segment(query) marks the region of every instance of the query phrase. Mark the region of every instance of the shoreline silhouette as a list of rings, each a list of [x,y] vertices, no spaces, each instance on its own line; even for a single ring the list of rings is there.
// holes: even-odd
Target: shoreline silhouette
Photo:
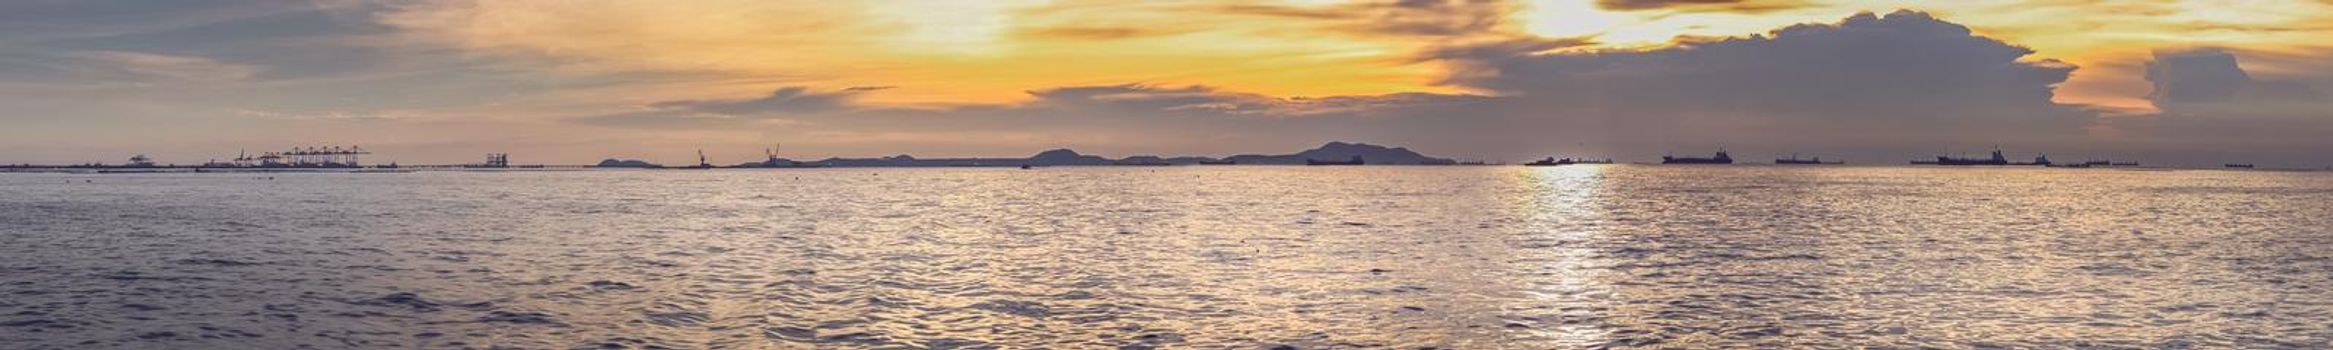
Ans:
[[[1115,158],[1086,154],[1067,148],[1048,149],[1026,157],[973,157],[921,158],[908,154],[880,157],[831,157],[814,160],[796,160],[779,156],[774,149],[766,150],[766,160],[719,166],[706,161],[700,150],[697,165],[669,166],[640,159],[608,158],[593,164],[513,164],[508,153],[488,153],[482,163],[419,165],[391,163],[372,165],[358,163],[356,156],[374,154],[357,147],[300,147],[284,152],[266,152],[256,156],[240,152],[232,161],[210,161],[196,165],[164,164],[141,153],[120,164],[90,163],[58,165],[20,164],[0,164],[0,172],[93,172],[97,173],[222,172],[338,172],[389,173],[428,170],[488,170],[511,169],[568,170],[607,169],[687,169],[892,168],[959,167],[1030,168],[1064,166],[1182,166],[1265,165],[1472,166],[1491,166],[1508,164],[1465,161],[1429,155],[1403,147],[1340,141],[1332,141],[1310,149],[1284,154],[1247,153],[1221,157],[1142,155]],[[2031,162],[2011,162],[1996,149],[1989,158],[1942,156],[1910,161],[1909,165],[1954,167],[1971,165],[2026,166],[2057,168],[2132,168],[2333,171],[2333,167],[2263,167],[2251,162],[2233,162],[2193,167],[2140,166],[2136,161],[2091,161],[2080,163],[2050,163],[2044,155]],[[1711,157],[1666,156],[1656,162],[1634,163],[1652,165],[1759,165],[1735,163],[1728,153],[1721,149]],[[1548,157],[1519,165],[1524,166],[1619,164],[1610,158],[1564,158]],[[1821,158],[1801,159],[1795,153],[1788,158],[1776,158],[1775,165],[1843,165],[1847,161]]]

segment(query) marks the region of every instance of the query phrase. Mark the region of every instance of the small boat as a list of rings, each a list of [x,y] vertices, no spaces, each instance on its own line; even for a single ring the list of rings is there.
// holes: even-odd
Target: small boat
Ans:
[[[1362,156],[1352,156],[1348,161],[1323,161],[1315,159],[1306,159],[1306,165],[1315,166],[1348,166],[1365,165],[1366,163]]]
[[[1664,156],[1661,164],[1732,164],[1733,160],[1725,150],[1721,149],[1716,152],[1714,156],[1709,158],[1686,157]]]
[[[1035,168],[1031,165],[1024,164],[1019,166],[1019,169],[1025,170],[1029,170]]]
[[[2246,163],[2229,163],[2224,165],[2225,168],[2246,169],[2251,169],[2255,167],[2254,164]]]

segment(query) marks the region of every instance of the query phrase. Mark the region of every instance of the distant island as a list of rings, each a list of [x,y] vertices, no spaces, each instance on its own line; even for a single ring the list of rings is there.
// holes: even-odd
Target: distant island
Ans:
[[[1291,154],[1277,155],[1242,154],[1221,158],[1194,156],[1167,157],[1152,155],[1140,155],[1117,159],[1083,154],[1067,149],[1047,150],[1025,158],[941,158],[927,159],[904,155],[876,158],[830,158],[812,161],[802,161],[773,157],[765,161],[739,164],[732,168],[880,167],[991,167],[1100,166],[1241,165],[1304,165],[1318,161],[1343,161],[1358,159],[1371,165],[1458,165],[1458,161],[1424,155],[1406,148],[1381,146],[1363,143],[1330,142],[1319,147]],[[654,168],[659,166],[635,160],[610,159],[600,163],[597,167],[614,168]]]

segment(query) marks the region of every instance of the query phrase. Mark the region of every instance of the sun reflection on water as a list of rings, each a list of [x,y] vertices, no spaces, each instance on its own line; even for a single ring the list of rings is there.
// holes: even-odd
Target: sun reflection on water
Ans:
[[[1599,198],[1604,165],[1523,168],[1515,177],[1527,191],[1515,216],[1526,220],[1516,232],[1518,250],[1509,267],[1513,276],[1524,276],[1529,285],[1518,286],[1524,297],[1518,300],[1520,308],[1533,309],[1532,316],[1519,316],[1539,319],[1543,327],[1524,327],[1527,338],[1548,339],[1553,346],[1582,347],[1606,343],[1609,334],[1594,321],[1604,316],[1604,300],[1612,296],[1610,288],[1603,283],[1601,264],[1591,244],[1598,238]]]

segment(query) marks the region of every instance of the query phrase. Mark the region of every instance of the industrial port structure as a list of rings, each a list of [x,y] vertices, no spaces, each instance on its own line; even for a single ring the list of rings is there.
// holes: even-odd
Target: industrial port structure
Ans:
[[[336,146],[321,146],[319,147],[298,147],[282,152],[267,152],[255,157],[242,154],[226,165],[237,167],[283,168],[362,168],[361,157],[372,153],[357,145],[344,148]]]

